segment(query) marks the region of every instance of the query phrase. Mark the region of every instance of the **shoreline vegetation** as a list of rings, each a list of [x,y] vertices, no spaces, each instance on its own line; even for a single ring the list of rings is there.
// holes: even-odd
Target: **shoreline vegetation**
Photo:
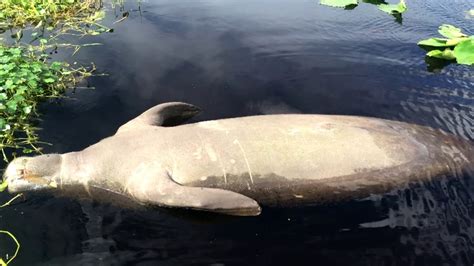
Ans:
[[[99,23],[105,16],[103,0],[1,0],[0,5],[0,148],[3,160],[7,162],[14,158],[17,154],[39,153],[40,151],[35,120],[38,116],[37,107],[40,102],[53,98],[58,98],[69,88],[73,88],[96,70],[93,63],[89,66],[72,66],[66,62],[52,60],[52,55],[56,53],[58,49],[65,48],[73,49],[72,55],[78,52],[80,48],[100,44],[94,43],[80,45],[72,43],[65,43],[63,39],[78,39],[85,36],[92,36],[114,31]]]
[[[34,126],[39,115],[37,108],[40,103],[49,99],[62,97],[63,93],[70,88],[74,88],[86,78],[91,76],[96,69],[93,63],[89,66],[73,66],[67,62],[54,60],[52,56],[58,49],[70,48],[74,50],[72,55],[78,52],[80,48],[100,44],[94,43],[84,44],[64,43],[64,39],[78,39],[85,36],[92,36],[113,30],[99,23],[105,16],[103,0],[0,0],[0,150],[4,162],[8,162],[19,154],[40,153],[39,142],[37,132],[38,128]],[[7,265],[14,260],[20,250],[20,243],[13,234],[5,230],[0,230],[0,235],[6,235],[13,241],[16,246],[12,256],[2,248],[0,256],[0,266]],[[0,207],[6,207],[23,194],[18,194]],[[119,5],[123,4],[122,0],[112,0],[112,5]],[[0,192],[6,189],[8,184],[2,182],[0,186]]]

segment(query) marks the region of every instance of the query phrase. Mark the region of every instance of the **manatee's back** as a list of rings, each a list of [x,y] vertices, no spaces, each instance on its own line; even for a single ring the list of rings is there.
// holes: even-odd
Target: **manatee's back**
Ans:
[[[433,174],[443,171],[443,163],[438,163],[441,143],[447,139],[452,139],[427,128],[391,121],[358,117],[314,115],[272,115],[208,121],[169,129],[166,138],[176,145],[169,150],[170,161],[174,161],[171,167],[173,179],[179,183],[196,186],[217,187],[236,191],[265,200],[277,198],[284,201],[289,197],[297,201],[307,198],[308,194],[329,197],[327,193],[333,193],[332,197],[345,191],[357,191],[375,185],[380,188],[386,188],[415,179],[427,171]]]

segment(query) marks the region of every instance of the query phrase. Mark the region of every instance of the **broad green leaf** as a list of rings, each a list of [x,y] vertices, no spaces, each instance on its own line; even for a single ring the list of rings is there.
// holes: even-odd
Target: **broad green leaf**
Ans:
[[[448,24],[444,24],[440,26],[438,32],[443,36],[450,39],[457,38],[467,37],[467,35],[461,32],[461,29],[460,29]]]
[[[427,56],[438,58],[446,60],[453,60],[457,58],[455,56],[452,49],[447,48],[444,50],[433,50],[427,53]]]
[[[9,87],[13,86],[13,81],[9,79],[8,79],[5,84],[6,88],[11,88]]]
[[[407,4],[406,6],[405,0],[399,0],[401,1],[397,4],[382,4],[378,5],[378,8],[383,11],[385,12],[393,15],[400,14],[404,13],[407,9]]]
[[[448,39],[438,38],[431,38],[429,39],[423,40],[419,42],[418,41],[418,45],[424,46],[437,47],[451,47],[455,45],[448,45]]]
[[[458,44],[454,49],[454,54],[456,57],[457,63],[461,64],[472,65],[474,64],[474,39],[471,38]]]
[[[343,8],[352,5],[356,5],[358,4],[358,0],[320,0],[320,4],[333,7],[338,7]]]
[[[48,78],[44,79],[44,82],[47,83],[51,83],[55,82],[55,79],[51,78]]]
[[[12,100],[8,102],[7,103],[6,105],[9,111],[14,112],[17,110],[18,104],[16,101]]]

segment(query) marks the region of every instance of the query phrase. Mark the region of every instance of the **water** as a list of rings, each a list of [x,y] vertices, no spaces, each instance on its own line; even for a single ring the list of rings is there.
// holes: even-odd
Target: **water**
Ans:
[[[110,75],[90,79],[88,84],[96,89],[78,89],[67,99],[42,106],[41,138],[55,145],[44,148],[46,152],[66,152],[82,149],[113,133],[119,126],[153,105],[168,101],[185,101],[201,107],[204,112],[194,121],[259,114],[282,113],[313,113],[359,115],[397,120],[439,128],[465,139],[474,140],[474,73],[472,68],[456,65],[428,68],[424,60],[424,51],[415,45],[418,40],[437,35],[436,30],[441,23],[451,23],[474,35],[473,20],[465,19],[465,12],[474,6],[468,1],[409,1],[409,10],[403,17],[403,24],[369,4],[362,3],[352,11],[321,6],[315,1],[263,0],[257,1],[181,1],[143,1],[139,13],[137,3],[128,2],[125,7],[131,16],[122,23],[115,24],[113,33],[80,40],[84,42],[101,42],[104,46],[84,48],[73,60],[83,63],[94,61],[100,71]],[[22,245],[17,265],[190,265],[456,265],[471,265],[474,261],[474,194],[472,174],[450,176],[430,183],[418,184],[382,195],[351,202],[303,209],[265,209],[260,217],[234,218],[186,211],[122,209],[107,204],[33,194],[24,202],[2,210],[0,216],[1,226],[15,233]],[[121,12],[110,10],[105,22],[111,23],[121,17]],[[0,247],[13,247],[8,240],[1,240]],[[8,195],[0,195],[0,200],[8,200]]]

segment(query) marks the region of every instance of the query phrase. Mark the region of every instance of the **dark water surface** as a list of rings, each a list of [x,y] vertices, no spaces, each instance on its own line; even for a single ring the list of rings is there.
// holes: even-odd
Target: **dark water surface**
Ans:
[[[44,148],[46,152],[67,152],[82,149],[113,133],[122,124],[155,104],[168,101],[185,101],[201,107],[204,111],[196,120],[202,120],[270,113],[311,113],[361,115],[397,120],[439,128],[465,139],[474,141],[474,68],[452,64],[430,73],[424,60],[424,52],[415,43],[421,39],[437,35],[437,27],[443,23],[451,23],[474,35],[474,20],[465,19],[465,12],[474,7],[470,0],[408,1],[409,10],[403,17],[403,24],[369,4],[362,3],[352,11],[320,6],[317,1],[264,0],[226,1],[222,0],[142,1],[140,13],[135,2],[126,2],[126,10],[131,10],[129,19],[114,25],[114,33],[81,40],[104,43],[101,47],[85,48],[73,59],[83,63],[94,61],[100,71],[110,75],[90,79],[89,84],[96,89],[78,89],[67,99],[43,105],[41,138],[55,145]],[[16,265],[285,265],[471,265],[474,261],[474,200],[473,176],[469,174],[447,177],[430,183],[418,184],[382,195],[351,202],[303,209],[264,209],[261,217],[233,218],[186,211],[123,209],[101,203],[32,194],[25,202],[0,210],[0,224],[18,236],[22,246]],[[106,21],[110,23],[120,18],[121,12],[110,10]],[[1,247],[12,245],[6,240],[1,240]],[[8,195],[2,194],[0,200],[8,200]]]

